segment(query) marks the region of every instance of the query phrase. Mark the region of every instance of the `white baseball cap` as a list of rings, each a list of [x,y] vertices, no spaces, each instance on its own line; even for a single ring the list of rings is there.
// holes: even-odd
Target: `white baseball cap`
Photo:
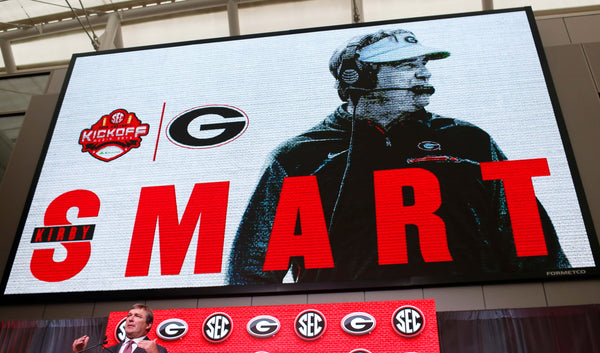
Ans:
[[[392,36],[387,36],[376,42],[364,47],[359,50],[359,61],[369,63],[378,63],[395,62],[409,59],[421,56],[425,56],[431,60],[443,59],[451,55],[449,52],[426,47],[420,44],[413,33],[408,31],[395,32]]]

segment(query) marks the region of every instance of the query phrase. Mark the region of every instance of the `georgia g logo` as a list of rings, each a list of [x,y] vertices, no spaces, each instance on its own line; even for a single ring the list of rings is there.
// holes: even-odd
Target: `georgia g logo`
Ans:
[[[188,325],[185,321],[180,319],[173,318],[162,321],[157,327],[156,332],[157,336],[164,340],[169,341],[180,339],[185,336],[188,330]]]
[[[342,330],[349,334],[354,335],[363,335],[367,334],[371,332],[375,329],[376,322],[375,318],[371,315],[366,313],[360,312],[357,312],[346,315],[341,322],[341,326]]]
[[[171,142],[182,147],[191,148],[209,148],[219,146],[229,142],[235,139],[245,132],[248,125],[248,118],[243,111],[233,107],[212,105],[208,106],[197,107],[182,113],[173,119],[167,128],[167,135]]]
[[[204,337],[208,342],[213,343],[219,343],[225,341],[231,334],[233,327],[232,319],[225,313],[218,312],[213,314],[206,318],[202,326],[202,332]]]
[[[400,307],[396,310],[392,318],[392,325],[395,331],[400,335],[404,337],[411,338],[416,336],[422,333],[425,323],[425,318],[422,312],[418,308],[408,305]]]
[[[258,316],[249,321],[247,325],[247,332],[251,335],[258,338],[266,338],[274,336],[279,330],[281,325],[278,319],[274,317],[266,315]]]

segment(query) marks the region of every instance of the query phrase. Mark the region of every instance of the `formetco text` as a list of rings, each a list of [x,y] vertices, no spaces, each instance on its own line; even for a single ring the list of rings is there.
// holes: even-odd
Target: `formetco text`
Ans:
[[[565,270],[551,271],[547,271],[546,274],[548,276],[559,276],[578,275],[585,275],[587,270],[583,269],[573,269],[571,270]]]

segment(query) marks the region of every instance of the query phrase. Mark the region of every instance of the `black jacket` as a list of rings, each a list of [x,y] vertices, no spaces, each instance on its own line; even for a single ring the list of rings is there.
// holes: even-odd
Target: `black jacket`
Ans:
[[[306,269],[301,258],[295,258],[291,261],[295,282],[383,280],[401,283],[421,283],[420,276],[437,277],[436,282],[454,282],[453,275],[482,280],[486,274],[494,273],[497,280],[508,272],[528,273],[570,266],[561,249],[551,222],[542,206],[537,202],[549,256],[517,257],[502,182],[498,180],[483,181],[479,163],[505,160],[506,158],[491,137],[484,131],[469,123],[421,111],[394,126],[386,133],[368,122],[361,121],[353,122],[352,116],[341,106],[322,122],[306,132],[285,142],[276,149],[249,203],[238,230],[232,251],[228,276],[230,284],[242,285],[247,284],[281,283],[286,271],[263,271],[263,265],[283,181],[285,177],[316,175],[335,267],[322,269]],[[378,259],[374,171],[417,168],[431,172],[439,181],[441,204],[435,213],[445,223],[448,247],[453,261],[431,262],[424,259],[421,253],[418,227],[406,226],[407,263],[380,266]],[[402,190],[405,205],[410,204],[413,190],[406,188]]]

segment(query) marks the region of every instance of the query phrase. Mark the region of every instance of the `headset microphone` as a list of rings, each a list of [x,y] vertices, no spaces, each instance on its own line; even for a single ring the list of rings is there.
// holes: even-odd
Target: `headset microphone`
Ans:
[[[368,92],[387,91],[401,90],[410,91],[416,94],[427,94],[431,95],[435,93],[435,88],[432,86],[428,86],[418,85],[411,87],[401,87],[379,88],[374,88],[370,89],[357,87],[348,87],[348,91],[353,91],[359,93],[359,95],[364,94]]]
[[[431,95],[435,93],[435,89],[433,86],[425,85],[416,85],[416,86],[404,88],[404,87],[379,88],[368,90],[369,91],[382,91],[401,90],[405,90],[410,91],[416,94],[429,94]]]

